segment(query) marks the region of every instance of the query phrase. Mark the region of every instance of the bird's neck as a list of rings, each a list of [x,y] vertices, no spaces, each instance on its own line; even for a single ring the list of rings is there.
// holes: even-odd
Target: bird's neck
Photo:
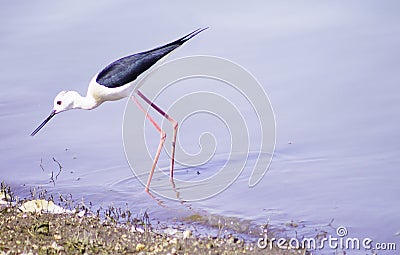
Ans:
[[[100,103],[95,100],[95,99],[88,95],[85,97],[82,96],[78,94],[74,101],[74,105],[73,108],[75,109],[79,109],[90,110],[100,105]]]

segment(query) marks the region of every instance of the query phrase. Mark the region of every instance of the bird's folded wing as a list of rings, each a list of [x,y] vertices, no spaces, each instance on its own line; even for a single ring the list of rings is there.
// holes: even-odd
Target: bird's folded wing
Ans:
[[[143,52],[124,57],[113,62],[103,69],[98,75],[96,79],[97,83],[106,87],[113,88],[122,86],[133,81],[141,74],[147,70],[152,66],[158,61],[180,46],[193,37],[207,28],[201,28],[203,29],[198,29],[181,38],[177,40],[167,44],[148,51]]]

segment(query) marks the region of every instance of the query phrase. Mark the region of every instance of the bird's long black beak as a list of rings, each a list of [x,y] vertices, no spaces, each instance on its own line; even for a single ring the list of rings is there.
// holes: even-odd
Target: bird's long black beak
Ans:
[[[41,128],[48,122],[50,121],[50,119],[54,117],[56,113],[56,112],[54,109],[49,116],[31,133],[31,136],[33,136],[37,133],[38,133]]]

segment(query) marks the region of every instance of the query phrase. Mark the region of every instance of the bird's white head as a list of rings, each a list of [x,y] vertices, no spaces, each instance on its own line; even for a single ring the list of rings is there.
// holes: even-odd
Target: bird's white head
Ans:
[[[60,91],[62,92],[58,93],[54,100],[54,104],[53,109],[49,116],[32,132],[31,136],[33,136],[48,122],[57,114],[64,111],[76,108],[81,108],[80,106],[80,102],[82,98],[77,92],[73,91]]]
[[[82,97],[75,91],[62,91],[57,94],[57,95],[54,100],[54,104],[53,111],[55,114],[68,110],[73,109],[77,107],[77,100]]]

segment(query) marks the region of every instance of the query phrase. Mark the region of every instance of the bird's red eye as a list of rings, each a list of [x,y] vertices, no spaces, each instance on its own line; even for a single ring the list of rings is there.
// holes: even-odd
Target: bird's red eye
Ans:
[[[56,105],[61,105],[62,102],[60,101],[55,102],[58,104]]]

